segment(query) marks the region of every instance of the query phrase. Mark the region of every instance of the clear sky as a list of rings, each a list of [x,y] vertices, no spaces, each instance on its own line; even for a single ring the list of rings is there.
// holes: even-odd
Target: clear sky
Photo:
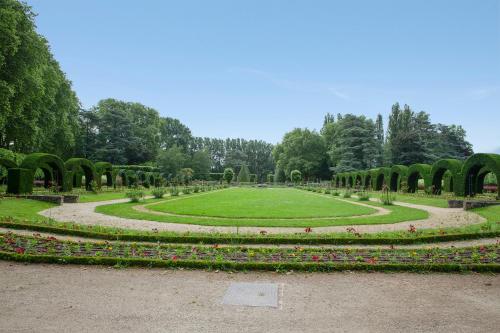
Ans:
[[[163,115],[178,118],[189,127],[195,136],[255,138],[277,143],[287,131],[297,127],[320,129],[325,113],[383,114],[386,122],[392,103],[408,104],[416,111],[422,110],[431,114],[433,122],[462,124],[477,152],[500,151],[500,0],[440,1],[338,1],[248,0],[176,1],[28,0],[38,14],[36,20],[39,32],[47,38],[57,59],[70,79],[84,107],[90,107],[101,99],[109,97],[142,103],[155,108]]]

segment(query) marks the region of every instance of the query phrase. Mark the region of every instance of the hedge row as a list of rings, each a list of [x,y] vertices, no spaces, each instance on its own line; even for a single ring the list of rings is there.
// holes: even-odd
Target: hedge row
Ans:
[[[84,158],[72,158],[64,162],[57,155],[42,153],[35,153],[27,155],[19,166],[14,161],[4,158],[0,159],[0,165],[8,170],[7,179],[7,193],[14,194],[24,194],[33,192],[33,184],[36,171],[40,168],[44,174],[45,182],[45,186],[49,188],[51,181],[58,185],[56,190],[61,191],[71,191],[73,187],[80,187],[83,174],[86,181],[85,186],[87,190],[91,190],[94,179],[98,187],[102,186],[101,181],[102,175],[106,176],[108,186],[114,186],[117,175],[121,175],[124,181],[124,185],[131,184],[139,178],[138,173],[144,174],[142,180],[148,184],[155,185],[159,183],[160,175],[155,167],[145,166],[125,166],[118,168],[107,162],[100,162],[94,163]]]
[[[432,165],[424,164],[416,164],[408,166],[397,165],[369,170],[340,173],[333,177],[334,184],[338,187],[354,187],[358,186],[366,189],[381,190],[384,186],[393,191],[399,191],[404,183],[410,193],[417,191],[418,187],[418,180],[423,179],[426,191],[436,194],[440,194],[444,191],[454,192],[458,196],[472,196],[483,192],[483,185],[485,177],[488,173],[492,173],[496,175],[497,179],[500,179],[500,155],[496,154],[474,154],[464,162],[452,159],[443,159],[436,162]]]

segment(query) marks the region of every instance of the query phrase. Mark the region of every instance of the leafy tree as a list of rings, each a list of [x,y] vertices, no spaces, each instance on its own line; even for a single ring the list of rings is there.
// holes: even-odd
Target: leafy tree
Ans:
[[[28,153],[41,150],[59,155],[64,158],[72,155],[75,144],[75,136],[79,106],[79,101],[71,88],[71,84],[51,54],[47,41],[35,31],[34,14],[29,6],[22,2],[14,0],[0,0],[0,7],[0,147],[6,148],[19,152]]]
[[[230,184],[234,176],[234,172],[232,168],[226,168],[223,173],[223,179],[229,184]]]
[[[334,171],[338,172],[342,172],[374,168],[377,164],[377,154],[378,150],[375,126],[372,120],[362,116],[357,116],[350,114],[339,117],[337,122],[329,126],[333,128],[328,131],[335,133],[330,137],[329,148],[330,161],[332,162]]]
[[[189,185],[193,177],[194,173],[193,169],[189,168],[182,168],[179,172],[179,177],[182,182],[186,185]]]
[[[193,153],[191,160],[187,164],[192,168],[194,172],[194,176],[196,179],[207,180],[210,172],[211,165],[209,164],[211,163],[209,154],[205,150],[201,150]]]
[[[240,182],[245,183],[250,182],[250,173],[248,168],[246,164],[242,164],[238,175],[238,182]]]
[[[172,179],[177,174],[180,169],[184,167],[187,157],[180,147],[174,146],[166,150],[162,150],[159,152],[157,160],[158,166],[167,179]]]
[[[285,172],[281,167],[277,166],[275,170],[274,177],[274,182],[277,183],[284,183],[286,180],[286,176]]]
[[[302,175],[300,171],[298,170],[293,170],[290,175],[290,178],[292,182],[293,182],[297,185],[302,179]]]
[[[181,148],[185,153],[189,150],[192,143],[193,139],[191,132],[189,128],[183,124],[177,119],[168,117],[160,119],[160,147],[164,149],[168,149],[175,145]]]
[[[290,174],[292,170],[297,169],[303,174],[306,180],[312,178],[329,178],[328,174],[327,163],[326,145],[324,139],[319,133],[305,129],[301,129],[297,128],[290,132],[286,133],[281,143],[275,149],[273,153],[276,162],[279,167],[284,170],[286,174]]]

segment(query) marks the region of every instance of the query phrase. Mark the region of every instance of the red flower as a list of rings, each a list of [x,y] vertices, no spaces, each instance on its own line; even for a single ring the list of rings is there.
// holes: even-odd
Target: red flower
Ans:
[[[480,246],[479,249],[479,251],[483,253],[483,252],[487,251],[486,250],[485,246]]]
[[[318,260],[319,262],[319,256],[315,255],[313,255],[312,258],[312,260],[317,262]]]
[[[46,240],[51,241],[55,241],[58,239],[52,236],[49,237],[47,237]]]
[[[23,254],[25,253],[25,249],[21,247],[17,247],[16,249],[15,247],[15,252],[18,254]]]
[[[377,263],[377,259],[373,257],[372,258],[366,259],[366,262],[370,264],[375,264]]]
[[[174,256],[173,255],[171,259],[173,260],[171,261],[175,261],[179,258],[175,255]]]
[[[312,232],[312,228],[311,227],[307,227],[306,229],[305,227],[305,232],[307,233],[311,233]]]

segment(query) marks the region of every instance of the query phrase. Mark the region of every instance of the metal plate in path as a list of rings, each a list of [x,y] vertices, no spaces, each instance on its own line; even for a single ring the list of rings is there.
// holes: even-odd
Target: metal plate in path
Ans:
[[[266,283],[231,283],[224,296],[223,301],[223,305],[233,305],[257,307],[273,307],[277,308],[279,306],[278,297],[279,288],[278,284]]]

